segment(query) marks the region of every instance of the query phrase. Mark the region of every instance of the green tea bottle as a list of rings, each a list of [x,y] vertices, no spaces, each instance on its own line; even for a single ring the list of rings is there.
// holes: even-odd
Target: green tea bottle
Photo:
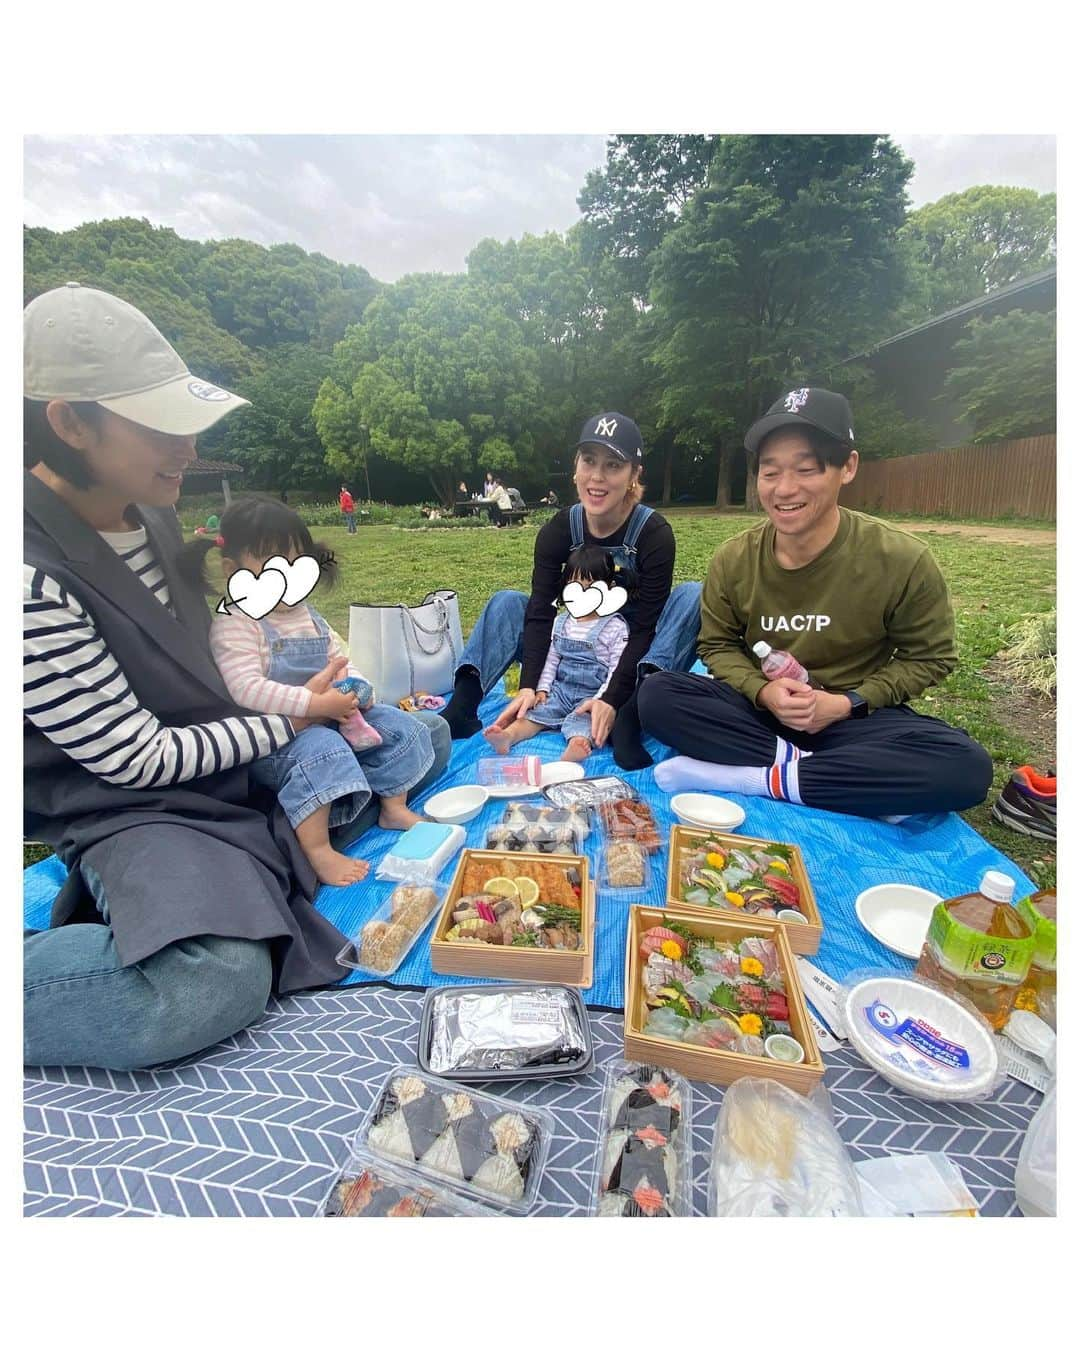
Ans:
[[[1035,935],[1035,949],[1028,976],[1016,997],[1015,1006],[1034,1012],[1056,1030],[1056,890],[1039,891],[1021,902],[1016,908],[1033,924]]]
[[[962,994],[985,1016],[995,1030],[1000,1030],[1009,1017],[1017,992],[1028,976],[1035,947],[1034,927],[1030,919],[1010,904],[1016,887],[1012,879],[999,871],[988,870],[981,879],[979,891],[943,901],[934,908],[916,973],[947,991]]]

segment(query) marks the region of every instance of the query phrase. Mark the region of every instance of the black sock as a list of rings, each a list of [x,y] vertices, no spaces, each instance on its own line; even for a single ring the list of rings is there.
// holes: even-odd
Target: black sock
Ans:
[[[628,771],[645,768],[653,763],[653,759],[644,748],[641,741],[641,730],[637,706],[637,690],[617,712],[611,736],[611,744],[615,762],[622,768]]]
[[[451,699],[439,714],[449,723],[452,740],[465,739],[479,731],[482,725],[476,713],[483,698],[483,691],[478,672],[467,666],[458,673]]]

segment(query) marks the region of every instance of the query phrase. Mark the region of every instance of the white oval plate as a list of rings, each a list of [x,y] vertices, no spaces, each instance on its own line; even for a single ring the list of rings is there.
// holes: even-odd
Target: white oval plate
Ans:
[[[859,894],[855,903],[855,913],[864,928],[886,947],[898,954],[914,959],[920,955],[933,910],[944,898],[923,888],[900,883],[886,883],[868,889]]]
[[[541,771],[540,787],[545,788],[554,784],[578,780],[585,777],[585,769],[582,763],[568,761],[557,761],[543,764]]]
[[[677,818],[684,823],[696,827],[728,831],[737,829],[745,820],[745,811],[736,803],[722,797],[701,793],[681,793],[672,797],[670,805]]]

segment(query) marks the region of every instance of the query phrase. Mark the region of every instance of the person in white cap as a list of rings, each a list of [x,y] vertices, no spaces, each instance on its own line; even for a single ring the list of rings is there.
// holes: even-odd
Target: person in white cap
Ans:
[[[290,741],[304,721],[242,712],[233,704],[209,653],[206,597],[177,573],[174,558],[183,541],[174,508],[197,435],[248,401],[195,375],[144,314],[115,296],[71,282],[34,299],[24,310],[24,740],[26,833],[51,845],[70,870],[45,931],[29,933],[24,942],[24,1054],[27,1063],[132,1069],[191,1054],[246,1026],[263,1012],[272,987],[282,992],[336,981],[343,936],[312,907],[316,879],[278,808],[249,784],[247,765]],[[309,686],[325,690],[338,673],[329,665]],[[444,766],[450,738],[429,776]]]

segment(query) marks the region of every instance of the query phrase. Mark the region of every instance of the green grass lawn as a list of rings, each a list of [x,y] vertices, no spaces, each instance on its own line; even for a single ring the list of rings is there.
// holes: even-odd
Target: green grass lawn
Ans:
[[[990,817],[990,806],[1014,765],[1030,762],[1043,769],[1047,764],[1045,723],[1039,736],[1029,709],[1014,701],[1006,704],[986,667],[1006,643],[1007,629],[1021,617],[1055,607],[1055,550],[1050,544],[1006,543],[952,534],[923,533],[948,581],[956,609],[960,663],[948,680],[917,702],[918,710],[963,727],[986,747],[995,762],[995,783],[987,803],[964,814],[971,825],[1031,874],[1054,866],[1054,844],[1021,836],[998,826]],[[342,525],[313,530],[336,551],[342,572],[338,587],[317,592],[317,606],[331,624],[347,637],[349,600],[369,603],[418,602],[431,588],[450,587],[458,591],[463,629],[467,635],[488,596],[501,587],[529,588],[535,524],[511,528],[406,530],[388,526],[367,526],[350,537]],[[677,539],[676,582],[703,578],[716,546],[759,518],[742,514],[711,515],[673,511],[669,516]]]
[[[951,589],[957,620],[960,664],[944,684],[930,691],[914,705],[918,710],[964,728],[987,748],[995,763],[995,783],[987,803],[964,814],[970,824],[1026,870],[1054,859],[1054,845],[1003,829],[990,816],[990,806],[1014,765],[1031,762],[1044,769],[1036,736],[1027,734],[1023,719],[1012,709],[1004,715],[986,667],[1005,644],[1008,627],[1026,615],[1055,607],[1055,550],[1051,545],[1011,544],[929,531],[919,535],[931,546]],[[319,593],[318,607],[332,625],[347,637],[349,599],[371,603],[418,602],[429,589],[446,586],[457,590],[466,636],[490,593],[505,586],[528,590],[536,528],[531,524],[506,529],[406,531],[382,526],[363,527],[351,538],[341,526],[313,531],[336,550],[343,578],[336,590]],[[704,515],[669,513],[677,541],[675,582],[703,578],[717,545],[759,519],[745,514]]]

